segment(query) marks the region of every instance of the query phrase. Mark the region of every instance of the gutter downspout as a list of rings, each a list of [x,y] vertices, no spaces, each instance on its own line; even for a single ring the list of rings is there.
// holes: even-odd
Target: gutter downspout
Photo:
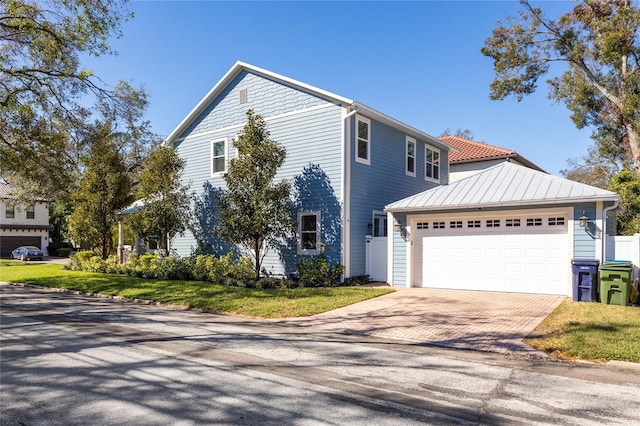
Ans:
[[[607,261],[606,255],[606,251],[608,235],[607,233],[608,213],[609,211],[616,210],[619,206],[619,199],[616,199],[613,205],[609,207],[604,208],[603,211],[604,220],[603,225],[603,233],[604,239],[603,237],[602,256],[602,262]]]
[[[342,262],[344,266],[344,270],[343,277],[349,277],[350,275],[350,187],[351,157],[350,131],[348,135],[346,130],[351,128],[348,125],[348,120],[358,112],[357,105],[351,103],[352,111],[343,116],[342,125],[343,148],[344,150],[342,157],[343,176],[342,183],[343,208],[342,233]]]

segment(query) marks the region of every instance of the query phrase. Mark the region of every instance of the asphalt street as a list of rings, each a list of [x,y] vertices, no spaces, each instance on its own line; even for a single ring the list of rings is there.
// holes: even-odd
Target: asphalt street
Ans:
[[[640,424],[640,379],[638,371],[541,359],[443,349],[417,344],[323,332],[308,326],[285,326],[266,321],[229,317],[167,307],[128,302],[3,284],[0,288],[0,425],[157,425],[161,424],[300,425],[521,424],[570,424],[583,425]]]

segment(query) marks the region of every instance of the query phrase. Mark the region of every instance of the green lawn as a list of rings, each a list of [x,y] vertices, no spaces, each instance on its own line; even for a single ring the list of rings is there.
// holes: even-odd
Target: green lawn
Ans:
[[[640,362],[640,308],[628,306],[606,305],[598,303],[576,302],[566,300],[536,328],[526,342],[536,348],[562,359],[579,359],[595,361],[617,360],[635,362]]]
[[[151,300],[202,309],[213,312],[243,316],[265,318],[285,318],[311,315],[331,310],[394,291],[390,288],[348,287],[284,289],[248,289],[216,285],[208,282],[190,281],[176,281],[145,279],[126,276],[83,272],[65,270],[59,265],[2,261],[0,265],[0,281],[33,284],[48,287],[71,289],[91,293],[96,293]]]

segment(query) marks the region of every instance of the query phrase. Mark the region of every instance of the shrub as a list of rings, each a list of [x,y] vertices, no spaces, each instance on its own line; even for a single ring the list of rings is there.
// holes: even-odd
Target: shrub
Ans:
[[[69,257],[71,252],[74,249],[70,248],[62,247],[60,248],[58,248],[56,252],[57,256],[62,257]]]
[[[320,255],[310,258],[301,258],[297,261],[296,266],[299,279],[298,281],[299,285],[306,287],[315,286],[334,286],[338,284],[344,269],[342,265],[338,264],[331,266],[324,255]]]
[[[370,281],[370,277],[367,275],[359,275],[361,276],[356,276],[350,277],[345,279],[345,285],[352,286],[356,286],[368,284]]]

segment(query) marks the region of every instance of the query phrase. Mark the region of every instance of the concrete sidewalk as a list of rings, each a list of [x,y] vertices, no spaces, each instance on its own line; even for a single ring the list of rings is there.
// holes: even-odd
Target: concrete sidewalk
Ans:
[[[521,341],[549,314],[564,300],[565,296],[557,296],[414,288],[407,288],[389,294],[315,316],[281,321],[287,323],[318,328],[328,331],[352,334],[360,334],[455,348],[504,353],[514,353],[528,355],[544,355]]]

